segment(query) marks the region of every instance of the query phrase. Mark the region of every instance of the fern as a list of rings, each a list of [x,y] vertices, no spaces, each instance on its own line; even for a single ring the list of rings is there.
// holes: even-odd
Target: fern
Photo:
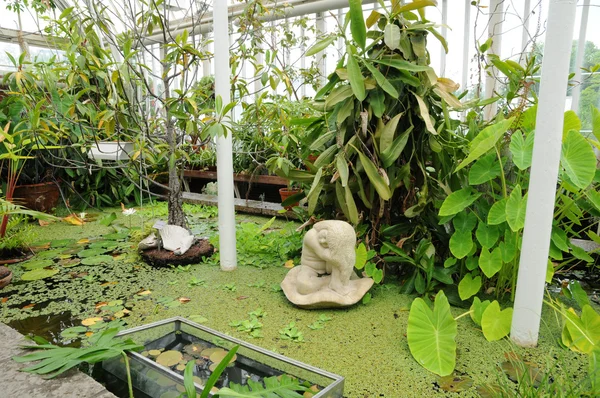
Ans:
[[[226,387],[222,388],[216,393],[219,397],[236,398],[254,398],[258,397],[265,398],[277,397],[286,398],[302,398],[303,396],[297,391],[305,391],[308,389],[301,385],[298,380],[286,375],[282,375],[278,377],[273,376],[264,379],[264,384],[252,380],[248,380],[248,385],[244,386],[233,383],[230,383],[230,388]]]

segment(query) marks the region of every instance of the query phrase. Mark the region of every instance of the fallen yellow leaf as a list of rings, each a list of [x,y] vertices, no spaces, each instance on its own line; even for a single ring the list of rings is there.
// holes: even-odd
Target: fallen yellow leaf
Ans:
[[[84,224],[84,221],[76,215],[74,214],[72,214],[62,219],[64,221],[70,224],[80,226]]]
[[[91,326],[99,322],[103,322],[103,318],[99,317],[94,317],[85,319],[82,321],[82,325],[87,326]]]
[[[151,294],[151,291],[149,290],[146,290],[142,291],[136,294],[141,295],[147,295]]]
[[[90,337],[95,333],[90,331],[85,333],[86,337]]]
[[[293,260],[289,260],[285,262],[284,267],[290,269],[294,267],[295,266]]]
[[[186,297],[182,297],[178,298],[178,302],[179,301],[182,303],[186,303],[190,301],[191,301],[191,299]]]
[[[90,242],[89,239],[85,238],[78,240],[77,243],[77,244],[82,245],[82,244],[86,244]]]

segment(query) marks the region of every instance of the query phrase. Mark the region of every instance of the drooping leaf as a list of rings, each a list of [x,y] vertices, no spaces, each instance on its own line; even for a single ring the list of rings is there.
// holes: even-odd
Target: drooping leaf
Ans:
[[[335,41],[336,37],[334,36],[328,36],[318,41],[311,47],[307,50],[306,55],[308,57],[317,54],[325,49]]]
[[[343,85],[335,88],[331,92],[327,97],[325,101],[325,106],[327,109],[331,108],[338,103],[352,96],[353,92],[352,88],[348,85]]]
[[[521,195],[521,187],[517,184],[509,196],[506,202],[506,220],[509,226],[513,232],[517,232],[523,229],[525,221],[525,216],[527,201],[527,193],[523,198]]]
[[[380,137],[380,149],[382,152],[388,149],[392,145],[397,127],[399,121],[402,116],[402,113],[400,113],[387,122],[381,130]]]
[[[420,65],[403,60],[395,58],[391,58],[387,59],[383,59],[373,60],[371,61],[392,67],[401,71],[410,72],[420,72],[429,71],[433,69],[428,66]]]
[[[465,212],[459,212],[452,220],[452,224],[456,231],[469,231],[469,232],[473,230],[477,224],[478,220],[476,215],[472,212],[463,211]]]
[[[509,119],[503,120],[485,128],[472,140],[469,146],[469,153],[466,159],[463,160],[456,169],[455,172],[457,172],[472,162],[478,159],[485,154],[496,145],[499,140],[503,136],[514,121],[514,116]]]
[[[350,13],[350,28],[353,40],[364,50],[366,46],[366,40],[367,36],[365,22],[363,17],[362,0],[349,0]]]
[[[564,113],[563,132],[564,137],[568,132],[573,131],[579,132],[582,126],[581,122],[575,111],[569,110]]]
[[[474,191],[471,187],[467,187],[454,192],[447,197],[442,204],[439,213],[440,216],[450,216],[456,214],[469,206],[477,200],[481,194],[481,193]]]
[[[409,129],[394,139],[391,146],[387,148],[381,148],[381,159],[385,168],[389,167],[399,158],[407,144],[410,134],[412,130],[412,125]]]
[[[514,163],[520,170],[524,170],[531,167],[534,142],[534,132],[529,133],[525,139],[520,131],[515,131],[512,135],[510,145],[510,150],[512,155],[512,159]]]
[[[451,313],[448,300],[441,290],[436,296],[433,311],[428,306],[422,298],[416,298],[412,303],[409,315],[407,331],[408,344],[411,353],[418,363],[428,370],[441,376],[447,376],[454,370],[456,357],[456,344],[455,339],[457,332],[457,325]]]
[[[414,94],[415,97],[419,106],[420,113],[421,117],[425,123],[427,129],[430,133],[434,135],[438,135],[437,131],[436,131],[431,119],[427,105],[423,99],[419,96],[416,94]]]
[[[479,266],[485,275],[489,278],[493,277],[502,267],[503,263],[502,258],[502,254],[499,248],[494,249],[491,253],[487,248],[483,247],[481,251],[479,259]]]
[[[391,96],[398,99],[399,95],[395,88],[383,74],[374,66],[368,61],[363,62],[367,68],[371,73],[377,82],[380,87]]]
[[[501,169],[500,164],[497,159],[496,154],[491,153],[477,160],[471,167],[469,171],[469,177],[468,175],[470,185],[477,185],[482,184],[491,180],[501,175]]]
[[[380,196],[384,200],[389,200],[392,195],[389,185],[380,174],[377,168],[373,162],[365,155],[362,152],[355,148],[359,156],[361,164],[362,164],[367,175],[371,183]]]
[[[392,23],[387,25],[386,26],[384,32],[384,41],[387,46],[391,51],[398,49],[400,46],[401,31],[398,25]]]
[[[459,283],[458,288],[459,295],[462,300],[466,300],[478,293],[481,287],[482,283],[481,276],[477,275],[478,276],[473,277],[471,273],[467,273]]]
[[[494,300],[486,309],[483,313],[481,323],[482,330],[485,338],[489,341],[494,341],[499,340],[508,335],[511,327],[513,310],[512,308],[508,308],[501,310],[498,301]]]
[[[354,95],[359,101],[363,101],[366,97],[366,92],[364,78],[361,71],[357,61],[352,53],[348,45],[348,56],[347,65],[348,75],[350,82],[351,89]]]
[[[345,196],[346,204],[348,211],[348,218],[351,224],[356,225],[358,224],[359,220],[358,214],[358,210],[351,190],[348,184],[344,188],[345,192]]]
[[[577,131],[571,130],[566,133],[562,147],[561,162],[561,166],[569,178],[575,185],[581,189],[587,188],[593,180],[596,172],[596,157],[592,148],[585,138]]]

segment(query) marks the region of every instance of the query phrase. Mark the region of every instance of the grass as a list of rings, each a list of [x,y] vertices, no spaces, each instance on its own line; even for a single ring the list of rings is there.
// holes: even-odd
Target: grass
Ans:
[[[415,397],[458,396],[441,390],[438,377],[423,369],[410,355],[405,335],[409,308],[414,297],[399,294],[400,287],[392,281],[372,290],[372,300],[366,305],[360,304],[346,309],[313,311],[298,309],[289,303],[282,292],[276,289],[288,270],[282,266],[284,262],[269,264],[263,269],[241,265],[235,272],[221,272],[217,265],[209,263],[193,265],[186,269],[155,269],[139,262],[133,250],[107,266],[65,268],[52,280],[20,283],[21,266],[14,266],[16,283],[1,292],[0,297],[7,298],[0,305],[0,321],[23,319],[42,314],[52,317],[70,310],[74,318],[83,319],[96,315],[95,306],[100,302],[123,299],[130,312],[123,320],[131,327],[178,315],[185,316],[199,315],[206,318],[205,325],[249,342],[346,377],[345,389],[347,397]],[[552,311],[545,308],[539,347],[534,349],[520,349],[505,342],[489,343],[468,316],[458,320],[458,354],[455,374],[470,377],[475,383],[459,396],[478,397],[477,387],[498,383],[498,365],[505,361],[507,352],[514,352],[528,362],[546,366],[556,353],[560,353],[560,367],[576,381],[586,376],[587,356],[560,349],[556,343],[561,333]],[[62,238],[82,239],[114,232],[111,228],[92,223],[79,226],[58,223],[45,227],[34,227],[39,240]],[[252,338],[246,333],[230,326],[231,322],[247,319],[249,313],[258,308],[269,315],[260,318],[262,338]],[[281,338],[280,329],[293,322],[305,341],[300,345]],[[238,222],[258,222],[263,225],[268,219],[238,215]],[[136,214],[130,217],[135,226],[149,221],[148,216]],[[325,328],[310,328],[321,315],[328,318]],[[70,275],[85,272],[94,279],[89,281]],[[285,221],[276,220],[271,229],[285,228]],[[452,308],[455,317],[463,313],[464,309]],[[129,223],[118,211],[118,223]],[[516,385],[509,381],[503,387],[514,390]],[[222,288],[227,285],[236,287],[235,291]],[[205,282],[188,286],[191,280]],[[36,304],[28,309],[21,308],[31,303]],[[200,224],[208,221],[196,220]]]

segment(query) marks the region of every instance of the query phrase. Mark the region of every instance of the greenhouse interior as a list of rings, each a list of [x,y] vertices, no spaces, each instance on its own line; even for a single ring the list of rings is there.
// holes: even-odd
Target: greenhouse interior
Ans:
[[[404,397],[599,397],[600,385],[600,0],[0,0],[0,365],[0,397],[192,398],[197,397],[335,398]]]

